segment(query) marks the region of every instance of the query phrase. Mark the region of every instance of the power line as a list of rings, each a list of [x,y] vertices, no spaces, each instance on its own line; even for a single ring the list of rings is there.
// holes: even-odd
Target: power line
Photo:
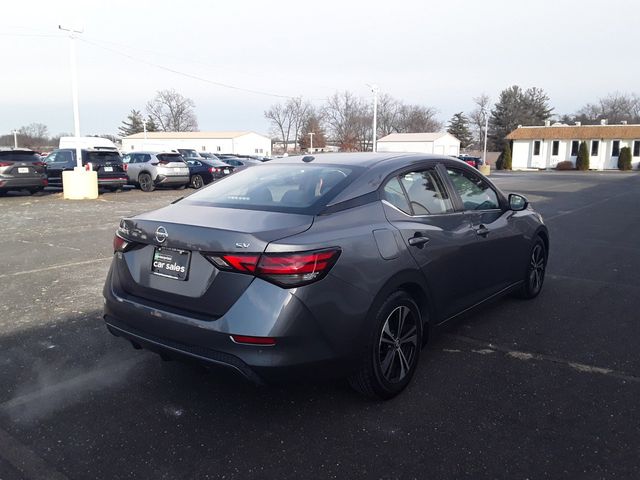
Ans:
[[[152,66],[156,68],[189,78],[193,79],[221,87],[260,95],[278,98],[289,99],[295,98],[295,97],[241,87],[211,80],[189,73],[185,72],[140,58],[134,56],[124,52],[98,44],[98,43],[78,36],[78,40],[104,50],[123,56],[132,60]]]

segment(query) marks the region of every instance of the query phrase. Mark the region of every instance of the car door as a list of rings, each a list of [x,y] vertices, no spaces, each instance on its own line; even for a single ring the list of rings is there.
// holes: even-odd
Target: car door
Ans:
[[[441,168],[446,172],[447,180],[475,233],[475,242],[471,248],[478,270],[475,276],[475,300],[480,301],[506,288],[518,280],[521,276],[519,260],[524,240],[522,232],[517,229],[511,220],[513,212],[507,208],[506,203],[500,194],[484,179],[474,171],[461,167],[447,165]]]
[[[446,320],[473,304],[474,299],[471,293],[477,272],[477,264],[471,250],[477,241],[476,234],[464,212],[456,210],[454,203],[442,177],[434,167],[406,171],[388,180],[382,190],[383,203],[387,219],[399,231],[405,245],[415,260],[424,275],[440,321]]]

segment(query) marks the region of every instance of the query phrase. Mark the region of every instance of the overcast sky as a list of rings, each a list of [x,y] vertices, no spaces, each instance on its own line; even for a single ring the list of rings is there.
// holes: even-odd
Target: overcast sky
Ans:
[[[157,68],[152,63],[211,81],[274,94],[307,97],[317,104],[337,90],[350,90],[362,96],[369,95],[366,83],[377,83],[381,90],[405,101],[435,107],[444,122],[455,112],[471,110],[473,97],[485,92],[495,100],[502,89],[513,84],[542,87],[549,95],[557,113],[570,113],[610,92],[640,92],[640,35],[637,30],[640,2],[633,0],[540,0],[529,2],[512,0],[368,1],[187,1],[37,1],[23,0],[4,3],[0,34],[0,134],[33,122],[46,123],[51,134],[73,131],[69,66],[68,39],[56,30],[59,23],[80,25],[85,29],[77,46],[79,73],[81,134],[114,133],[131,108],[142,109],[158,89],[173,88],[195,101],[200,130],[253,130],[268,133],[263,111],[281,99],[218,86]]]

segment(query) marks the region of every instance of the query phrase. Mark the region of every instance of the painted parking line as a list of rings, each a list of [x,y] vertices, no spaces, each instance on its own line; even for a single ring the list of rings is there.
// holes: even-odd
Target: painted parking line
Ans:
[[[113,258],[112,257],[103,257],[101,258],[83,261],[66,263],[66,264],[55,265],[38,269],[27,270],[6,274],[0,274],[0,278],[3,278],[15,276],[25,275],[47,271],[52,270],[71,267],[90,264],[95,263],[103,262],[107,260],[111,260]]]
[[[490,353],[497,352],[503,353],[511,358],[524,361],[533,360],[543,361],[561,365],[571,368],[582,373],[600,374],[619,379],[632,383],[636,383],[640,384],[640,377],[635,375],[607,368],[585,364],[549,355],[533,352],[527,352],[516,350],[512,348],[494,344],[489,342],[457,334],[446,334],[445,337],[469,344],[475,347],[472,352],[486,355]],[[448,349],[442,351],[454,352],[454,350]]]

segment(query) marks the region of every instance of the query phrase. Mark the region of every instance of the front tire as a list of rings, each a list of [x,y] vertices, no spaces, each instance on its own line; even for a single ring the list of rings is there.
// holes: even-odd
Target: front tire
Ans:
[[[546,246],[542,238],[538,236],[531,249],[529,256],[527,270],[521,288],[515,293],[519,298],[526,299],[532,299],[538,296],[542,289],[546,272],[547,256]]]
[[[418,363],[422,341],[422,320],[419,309],[411,297],[405,291],[397,291],[390,295],[378,309],[374,317],[372,334],[362,359],[360,369],[349,378],[350,385],[357,391],[367,396],[382,399],[389,399],[399,394],[410,382]]]
[[[146,173],[141,173],[138,178],[138,181],[140,188],[143,192],[152,192],[155,188],[155,186],[152,179],[150,175]]]

